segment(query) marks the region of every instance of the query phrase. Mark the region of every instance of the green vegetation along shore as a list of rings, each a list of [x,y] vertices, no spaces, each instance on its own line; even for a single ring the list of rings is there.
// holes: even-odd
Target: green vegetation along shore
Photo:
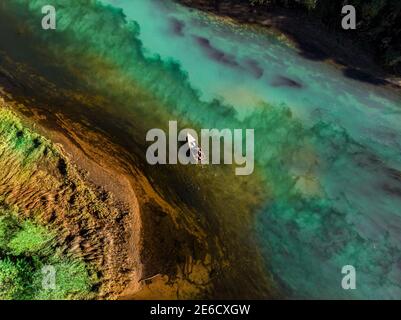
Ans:
[[[128,264],[126,243],[127,231],[124,227],[128,214],[127,210],[113,201],[112,195],[97,189],[85,180],[85,178],[63,153],[63,150],[44,137],[28,128],[14,112],[10,111],[4,101],[0,101],[0,299],[74,299],[115,298],[123,289],[122,285],[133,273]],[[55,286],[49,288],[42,284],[47,281],[45,269],[50,266],[54,271]]]

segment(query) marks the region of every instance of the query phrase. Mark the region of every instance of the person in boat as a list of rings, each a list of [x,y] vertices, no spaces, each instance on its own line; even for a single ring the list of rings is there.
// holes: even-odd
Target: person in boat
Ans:
[[[193,136],[188,133],[186,138],[186,142],[187,142],[189,146],[189,148],[188,152],[191,153],[186,155],[189,156],[191,154],[194,159],[196,159],[198,164],[204,159],[204,155],[201,148],[197,145],[196,140]]]

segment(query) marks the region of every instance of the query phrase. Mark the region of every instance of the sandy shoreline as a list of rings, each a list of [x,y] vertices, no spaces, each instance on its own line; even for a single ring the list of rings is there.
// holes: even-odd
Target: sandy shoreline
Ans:
[[[261,191],[255,194],[255,190],[260,184],[258,179],[245,179],[236,184],[232,183],[232,175],[220,170],[219,177],[225,187],[224,198],[218,194],[218,190],[200,189],[200,185],[206,185],[216,179],[216,175],[195,174],[193,168],[150,168],[144,160],[142,135],[134,136],[130,130],[141,117],[131,118],[128,127],[117,113],[109,112],[118,101],[102,96],[101,92],[88,90],[81,74],[63,75],[73,83],[77,82],[77,87],[61,86],[47,80],[45,71],[42,75],[30,67],[30,60],[25,64],[8,56],[5,52],[0,71],[0,82],[10,94],[10,100],[17,101],[13,110],[22,115],[42,134],[59,144],[87,181],[114,194],[114,198],[121,203],[130,202],[127,206],[133,210],[131,221],[127,224],[131,238],[125,241],[124,250],[130,250],[131,265],[138,264],[137,272],[120,287],[119,299],[150,299],[239,298],[268,298],[277,297],[273,281],[252,236],[251,224],[255,207],[266,195]],[[114,75],[112,67],[104,76]],[[250,189],[249,198],[242,188]],[[231,194],[239,194],[233,202]],[[120,95],[124,92],[112,87]],[[41,64],[37,58],[34,65]],[[117,259],[115,265],[122,261]],[[84,85],[82,90],[78,84]],[[92,61],[88,60],[88,67]]]
[[[105,229],[106,235],[109,231],[121,233],[108,235],[109,247],[103,257],[99,257],[99,252],[95,255],[96,259],[101,259],[105,265],[105,270],[107,293],[103,298],[114,299],[119,296],[127,284],[127,279],[132,283],[136,284],[138,291],[143,271],[143,266],[140,260],[141,240],[141,223],[139,205],[131,184],[133,180],[128,178],[104,158],[100,161],[95,161],[90,155],[89,145],[86,153],[77,146],[81,142],[75,141],[58,131],[42,127],[36,124],[34,120],[27,118],[22,114],[17,112],[18,108],[14,103],[9,101],[5,102],[0,95],[1,108],[10,109],[28,129],[52,141],[55,149],[65,161],[67,169],[75,178],[67,178],[81,183],[95,193],[100,200],[103,196],[112,206],[105,205],[107,209],[120,211],[124,214],[115,221],[109,221],[111,230]],[[46,213],[42,210],[55,212],[61,217],[55,219],[69,225],[68,219],[63,222],[63,214],[50,202],[46,207],[36,206],[30,209],[35,219],[34,211],[38,210],[41,214],[40,219],[46,221]],[[99,245],[93,241],[97,238],[87,239],[79,234],[70,236],[76,237],[78,241],[89,244],[88,253],[84,253],[88,245],[79,245],[83,251],[77,255],[92,255],[91,248]],[[30,193],[36,192],[34,184],[30,182],[30,187]],[[102,225],[106,223],[106,229],[109,218],[105,216],[106,222],[97,221]],[[24,201],[22,197],[17,201],[23,205]],[[37,186],[46,189],[45,185]],[[86,206],[85,202],[78,205]],[[37,172],[31,172],[32,177]],[[45,170],[51,170],[51,166]],[[100,237],[98,241],[104,241]],[[47,174],[53,175],[52,171]],[[69,229],[74,230],[72,225]],[[72,247],[77,246],[71,243]],[[58,205],[58,201],[53,204]],[[7,187],[6,183],[3,188]]]
[[[141,237],[142,227],[140,213],[140,206],[133,187],[135,181],[133,177],[130,177],[121,172],[118,168],[109,163],[106,157],[91,152],[89,145],[83,146],[83,141],[79,141],[75,136],[73,141],[56,131],[46,131],[51,140],[60,146],[67,156],[78,168],[86,173],[85,177],[89,182],[111,194],[116,199],[119,204],[129,212],[128,234],[127,245],[129,264],[133,266],[135,272],[131,274],[130,284],[137,292],[141,287],[140,281],[142,277],[144,267],[141,261],[140,256],[142,248],[142,241]],[[94,160],[93,156],[97,156],[98,161]],[[76,144],[80,145],[79,149]]]
[[[192,166],[150,166],[145,159],[145,133],[148,128],[168,121],[174,106],[164,105],[150,91],[142,90],[140,82],[130,78],[110,60],[94,59],[97,53],[73,56],[67,49],[64,66],[63,55],[53,54],[50,60],[59,67],[49,72],[48,62],[41,60],[41,55],[27,45],[29,58],[25,60],[12,52],[21,52],[30,36],[22,35],[11,40],[4,53],[0,51],[0,94],[10,99],[10,109],[24,119],[24,125],[50,140],[65,161],[60,167],[56,165],[44,171],[53,179],[42,204],[42,186],[39,179],[28,185],[18,180],[18,169],[7,174],[14,180],[11,188],[5,178],[2,187],[13,195],[13,201],[27,205],[27,209],[46,209],[48,221],[55,215],[57,223],[70,227],[68,237],[75,239],[66,243],[79,252],[94,256],[107,274],[105,299],[196,299],[200,298],[235,299],[266,299],[286,296],[285,285],[278,285],[266,255],[261,251],[255,228],[255,216],[274,195],[267,184],[258,167],[252,177],[237,178],[229,172],[230,168],[220,166],[197,169]],[[235,25],[239,21],[254,31],[285,33],[284,42],[287,38],[306,58],[334,64],[353,77],[368,83],[375,82],[382,88],[394,87],[377,72],[373,78],[360,70],[376,70],[367,58],[356,61],[354,56],[341,58],[330,53],[332,46],[330,37],[321,43],[322,32],[318,32],[307,42],[300,42],[313,26],[295,27],[304,23],[301,18],[295,22],[284,14],[265,14],[250,21],[243,7],[230,8],[223,6],[225,14],[232,14],[233,18],[214,17],[210,20],[227,19]],[[80,198],[73,198],[77,195],[75,181],[97,196],[95,203],[102,205],[102,214]],[[75,208],[74,215],[62,216],[71,206]],[[65,179],[70,194],[63,196]],[[166,92],[171,96],[170,83],[165,82]],[[30,197],[19,197],[18,190],[26,188],[22,194]],[[166,69],[161,66],[157,74],[165,74]],[[70,177],[66,171],[66,164],[72,168]],[[80,214],[89,207],[89,217]],[[144,71],[148,70],[148,61],[144,60]],[[86,73],[75,66],[78,61]],[[153,118],[150,114],[149,110],[157,110]],[[33,169],[33,177],[38,176],[38,170]],[[80,52],[81,44],[73,52]]]
[[[10,94],[6,105],[17,114],[27,127],[49,139],[66,159],[67,163],[75,168],[85,183],[100,193],[106,192],[121,211],[126,212],[126,217],[121,221],[116,221],[123,234],[114,236],[120,239],[115,250],[104,255],[104,259],[109,260],[108,264],[117,268],[113,273],[114,279],[107,279],[113,287],[106,299],[182,299],[206,297],[210,294],[211,287],[209,276],[215,262],[211,262],[211,256],[205,253],[198,259],[193,258],[200,253],[188,254],[186,247],[195,241],[203,242],[206,235],[195,225],[185,226],[174,222],[182,212],[162,199],[142,172],[133,163],[125,160],[126,151],[106,140],[106,138],[89,131],[57,113],[57,130],[54,123],[49,126],[45,125],[47,120],[42,115],[36,114],[34,105],[29,108],[29,115],[25,114],[26,105],[10,101]],[[161,236],[168,244],[159,243]],[[187,255],[183,263],[175,264]],[[179,247],[175,248],[177,241],[182,242]],[[123,236],[125,241],[121,242]]]

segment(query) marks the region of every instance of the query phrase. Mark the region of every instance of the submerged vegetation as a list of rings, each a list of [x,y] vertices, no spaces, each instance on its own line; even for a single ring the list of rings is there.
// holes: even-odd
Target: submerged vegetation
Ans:
[[[314,83],[325,82],[326,87],[318,86],[317,90],[305,91],[310,97],[311,106],[302,110],[314,121],[313,125],[305,124],[285,106],[262,103],[242,117],[238,109],[217,100],[202,101],[178,63],[166,62],[159,57],[146,57],[138,35],[142,25],[128,22],[122,11],[105,7],[97,7],[92,1],[93,6],[88,6],[84,23],[71,23],[80,9],[72,6],[65,9],[63,23],[59,25],[65,38],[55,34],[52,45],[48,47],[49,55],[63,61],[65,67],[85,66],[90,72],[82,73],[87,84],[102,94],[111,96],[123,106],[118,110],[119,103],[113,103],[113,111],[127,120],[118,130],[129,136],[130,125],[138,127],[151,127],[166,115],[177,118],[197,127],[234,128],[253,128],[262,143],[257,143],[255,152],[260,185],[233,183],[229,180],[209,178],[204,169],[202,176],[203,182],[195,186],[214,186],[201,191],[189,188],[193,195],[204,195],[210,205],[209,215],[198,214],[200,218],[207,217],[223,233],[240,234],[235,223],[245,224],[250,209],[245,207],[243,199],[256,204],[251,210],[258,210],[255,223],[257,236],[269,267],[289,290],[292,297],[350,297],[350,293],[342,290],[337,281],[339,266],[355,262],[367,279],[351,297],[397,297],[401,291],[392,281],[400,274],[389,272],[396,269],[398,258],[392,253],[398,248],[386,238],[372,241],[365,229],[393,231],[389,225],[382,225],[397,216],[398,203],[394,195],[398,186],[398,173],[389,166],[399,162],[399,153],[393,154],[393,141],[387,138],[385,145],[364,132],[375,127],[369,119],[383,119],[383,112],[374,113],[379,107],[367,108],[358,91],[349,91],[333,85],[343,79],[331,73],[316,77],[321,71],[313,69],[313,81],[307,82],[307,69],[300,69],[299,74],[310,89]],[[124,233],[118,228],[105,233],[99,222],[120,221],[123,216],[120,212],[108,213],[94,195],[78,181],[63,158],[59,159],[59,163],[49,160],[57,178],[50,181],[51,188],[37,199],[45,198],[45,205],[32,207],[55,209],[61,220],[73,226],[65,239],[80,233],[86,238],[80,244],[86,259],[96,260],[103,254],[102,247],[115,242],[113,236]],[[21,174],[21,163],[39,163],[29,161],[33,156],[42,159],[43,153],[31,139],[23,143],[19,140],[27,134],[7,129],[5,137],[23,156],[7,182],[8,193],[13,185],[24,188],[28,185],[36,186],[41,177]],[[165,260],[150,250],[146,254],[164,268],[164,260],[175,268],[173,247],[185,248],[186,239],[170,237],[177,229],[168,225],[164,213],[150,206],[144,209],[144,218],[154,217],[158,227],[154,237],[162,243],[166,256]],[[239,260],[230,260],[244,267],[233,282],[240,290],[237,296],[244,294],[246,276],[252,275],[245,260],[256,261],[255,257],[248,253]],[[17,197],[11,193],[7,202],[31,205],[29,193],[20,190]],[[394,127],[384,117],[382,136],[390,134],[397,141],[398,130],[383,130]],[[122,266],[123,259],[118,260],[106,259],[112,266],[99,264],[99,269],[108,270]],[[101,68],[93,62],[93,56],[92,52],[109,62],[110,68]],[[389,216],[381,225],[371,222],[377,211]],[[185,261],[202,251],[192,244],[185,253]],[[226,56],[203,40],[199,42],[210,51],[222,58]],[[172,174],[167,180],[169,188],[178,185]],[[104,28],[93,38],[93,32],[100,22]],[[263,280],[257,277],[249,277],[255,287]],[[227,227],[214,221],[235,221]],[[51,222],[53,210],[47,210],[45,217]],[[299,97],[292,92],[300,89],[289,86],[287,93]],[[198,60],[199,65],[210,66],[209,61]],[[388,281],[383,285],[382,275],[388,272]],[[287,56],[278,50],[280,63]],[[236,193],[230,192],[231,185],[239,186]],[[40,32],[38,44],[46,43]],[[391,107],[389,103],[382,108],[390,113]],[[71,248],[75,243],[70,239],[65,241]],[[366,248],[376,246],[381,250],[370,251]],[[227,212],[228,219],[217,220]],[[348,119],[359,119],[350,125]],[[30,26],[37,26],[33,17]],[[161,180],[162,176],[155,176],[153,180]],[[280,64],[280,69],[291,68]],[[322,91],[328,92],[327,96],[321,96]],[[225,273],[216,273],[217,279]],[[17,274],[17,270],[11,270],[10,274]],[[15,163],[14,158],[7,163]],[[346,82],[349,86],[356,83]]]

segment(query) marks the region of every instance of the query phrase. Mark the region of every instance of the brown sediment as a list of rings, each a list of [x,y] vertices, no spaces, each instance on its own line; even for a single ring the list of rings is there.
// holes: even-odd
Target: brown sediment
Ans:
[[[99,272],[101,283],[97,298],[116,299],[182,299],[207,297],[211,290],[210,274],[215,264],[204,245],[207,234],[195,225],[188,230],[176,221],[180,210],[172,207],[156,193],[145,176],[131,163],[125,162],[123,155],[125,151],[82,127],[58,115],[61,130],[55,130],[38,126],[36,116],[25,120],[24,126],[30,126],[53,141],[54,155],[41,158],[25,174],[11,153],[2,155],[1,160],[7,162],[0,166],[8,169],[2,171],[0,190],[7,205],[16,206],[28,217],[57,230],[59,234],[58,243],[68,254],[82,258]],[[27,107],[20,103],[2,101],[2,108],[20,110]],[[190,252],[189,243],[198,253]],[[146,225],[146,231],[142,227],[142,219]],[[158,242],[163,237],[164,245]],[[83,140],[82,136],[86,137],[90,142]],[[90,194],[89,200],[86,193]],[[102,145],[101,149],[96,147]]]
[[[138,234],[140,229],[134,217],[138,207],[134,197],[127,201],[122,201],[106,188],[97,186],[77,166],[81,161],[76,162],[73,155],[67,153],[62,145],[56,145],[26,127],[9,109],[14,106],[1,99],[0,105],[3,121],[10,121],[12,129],[18,128],[18,138],[25,139],[25,143],[34,145],[22,151],[12,149],[9,139],[14,139],[14,132],[2,132],[1,138],[0,177],[0,188],[1,202],[3,206],[16,208],[22,215],[46,226],[57,233],[57,246],[66,256],[83,259],[100,278],[99,288],[96,297],[100,299],[112,299],[118,296],[128,281],[140,277],[141,267],[136,255],[129,251],[129,244],[136,245],[137,239],[132,235]],[[93,163],[87,161],[92,172],[108,178],[112,181],[119,178]],[[129,191],[129,187],[122,182],[121,186],[124,191]]]
[[[190,235],[178,232],[175,228],[179,229],[183,227],[173,222],[173,218],[177,213],[178,209],[172,207],[158,195],[142,172],[131,163],[125,161],[122,155],[127,152],[105,140],[100,136],[89,132],[84,128],[66,119],[60,119],[61,127],[68,132],[69,138],[56,131],[51,132],[52,140],[60,142],[67,149],[78,166],[88,172],[87,178],[118,196],[123,203],[130,203],[133,213],[132,218],[131,241],[127,243],[130,255],[140,269],[125,285],[119,295],[119,299],[179,299],[204,297],[210,284],[209,274],[211,265],[210,256],[205,256],[204,260],[193,261],[191,254],[187,255],[187,260],[181,265],[175,263],[176,256],[184,254],[177,248],[172,248],[171,244],[165,247],[159,246],[157,237],[170,238],[171,242],[176,241],[179,237],[184,243]],[[201,238],[207,236],[195,228],[193,237]],[[90,142],[82,140],[75,132],[85,135]],[[170,256],[163,256],[162,251],[174,251]],[[163,226],[157,221],[164,218]],[[102,144],[102,151],[95,146]],[[151,260],[143,256],[153,255]],[[145,221],[146,231],[141,227]],[[166,268],[167,263],[173,268]],[[166,261],[166,257],[172,260]]]
[[[108,195],[104,210],[108,212],[114,208],[125,209],[107,217],[103,214],[99,219],[96,213],[89,210],[89,215],[83,217],[77,212],[76,216],[62,213],[71,205],[67,203],[77,192],[64,190],[63,176],[57,176],[48,189],[50,196],[46,203],[43,224],[58,224],[68,229],[68,235],[60,241],[69,250],[82,250],[77,253],[92,262],[96,260],[104,282],[99,298],[149,299],[239,298],[270,298],[278,296],[268,272],[264,269],[262,259],[253,242],[249,240],[248,226],[253,225],[248,202],[242,201],[236,204],[229,199],[216,199],[217,195],[224,197],[235,194],[240,198],[244,188],[256,190],[253,180],[245,179],[243,184],[233,185],[228,181],[220,187],[230,188],[232,192],[220,192],[217,185],[213,190],[203,190],[204,198],[201,203],[211,202],[210,206],[198,212],[171,199],[167,202],[126,150],[110,141],[106,136],[60,113],[46,115],[38,110],[33,101],[29,108],[22,102],[13,102],[9,93],[7,105],[25,118],[30,126],[57,144],[57,149],[69,168],[76,168],[68,171],[69,179],[68,186],[76,180],[91,187],[102,198],[106,191]],[[28,206],[25,211],[29,214],[42,210],[39,187],[43,185],[34,179],[37,173],[33,172],[31,184],[21,184],[30,191],[29,199],[35,200],[35,205]],[[4,183],[6,188],[20,188],[18,176],[14,171],[15,184]],[[86,200],[75,195],[74,203],[86,209]],[[201,173],[195,185],[207,185],[207,179]],[[24,198],[16,193],[13,198],[21,206],[25,205]],[[255,205],[264,196],[253,191]],[[187,167],[184,176],[193,176],[193,168]]]
[[[150,167],[143,158],[145,153],[144,132],[137,128],[143,123],[158,124],[171,115],[160,110],[157,120],[149,121],[150,115],[139,112],[134,117],[127,112],[121,115],[114,106],[126,97],[136,101],[136,97],[132,93],[135,88],[135,82],[119,73],[110,62],[95,57],[76,57],[87,70],[99,70],[96,78],[120,80],[107,82],[107,92],[103,93],[87,87],[90,73],[77,70],[67,70],[73,74],[67,85],[62,83],[61,87],[39,75],[30,64],[16,62],[1,52],[2,62],[0,66],[0,90],[9,102],[13,102],[12,109],[25,117],[41,134],[62,145],[65,156],[76,166],[84,181],[107,190],[116,201],[132,211],[126,214],[127,219],[111,216],[110,221],[121,228],[114,230],[124,235],[118,238],[121,245],[116,251],[102,252],[101,258],[117,266],[114,276],[106,278],[114,292],[104,298],[139,299],[238,298],[274,298],[279,296],[273,280],[258,249],[253,235],[254,213],[268,196],[261,191],[258,175],[233,180],[234,173],[222,168],[206,168],[201,172],[191,166],[170,168]],[[80,224],[71,232],[73,236],[80,233]],[[63,211],[63,203],[59,202],[57,207]],[[119,94],[110,97],[109,92]],[[213,182],[213,188],[207,187]],[[35,65],[40,64],[36,58]],[[78,215],[76,223],[80,223]]]
[[[201,297],[209,285],[210,256],[206,256],[205,261],[194,261],[189,254],[182,265],[178,264],[171,274],[166,274],[165,266],[157,262],[157,255],[164,250],[171,250],[172,248],[157,247],[155,239],[149,239],[145,251],[143,247],[143,237],[150,233],[142,233],[141,219],[146,218],[148,229],[153,228],[153,217],[141,217],[141,211],[148,215],[158,213],[166,217],[176,211],[155,193],[145,177],[128,163],[117,165],[119,156],[123,151],[82,128],[63,118],[61,127],[68,132],[68,137],[59,131],[40,128],[35,123],[35,129],[50,138],[55,144],[48,143],[53,155],[40,157],[31,168],[22,170],[21,165],[11,152],[1,152],[1,163],[2,170],[0,190],[4,203],[9,206],[17,206],[26,216],[58,231],[58,244],[67,254],[82,258],[100,273],[100,288],[97,298],[116,299],[169,299]],[[104,147],[102,151],[88,144],[75,134],[78,131],[100,144],[99,139]],[[160,232],[160,236],[168,238],[174,231],[174,222],[166,222],[169,228]],[[13,102],[1,100],[1,110],[18,109]],[[149,260],[144,272],[141,255],[147,255],[154,251],[153,258]],[[157,269],[162,273],[159,278],[148,276]],[[31,126],[33,119],[25,119],[25,126]],[[173,251],[172,264],[176,264]],[[175,236],[186,238],[182,233]],[[104,152],[105,148],[110,154]],[[139,201],[136,194],[140,196]]]

